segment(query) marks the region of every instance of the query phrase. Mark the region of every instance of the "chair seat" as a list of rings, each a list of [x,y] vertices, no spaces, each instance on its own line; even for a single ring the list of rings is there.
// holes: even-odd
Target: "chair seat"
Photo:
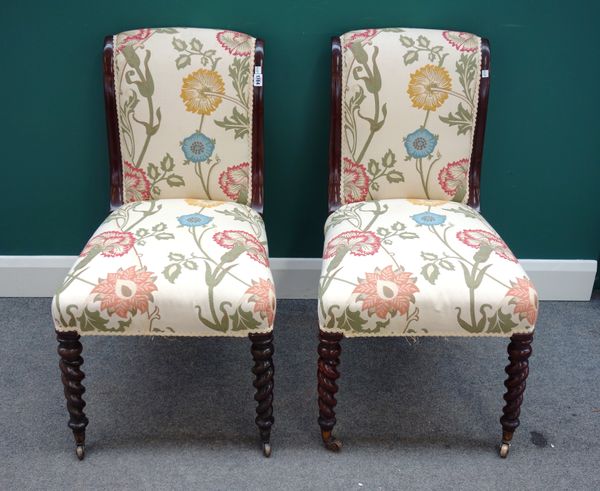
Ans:
[[[272,329],[275,310],[275,294],[268,259],[266,236],[262,217],[248,206],[236,203],[193,199],[164,199],[129,203],[112,212],[90,239],[53,300],[53,316],[57,330],[93,334],[206,336],[246,336],[251,332],[265,332]]]
[[[319,288],[319,306],[320,328],[326,331],[341,332],[348,336],[474,336],[478,335],[509,336],[533,331],[537,315],[538,297],[535,288],[506,244],[480,214],[466,205],[457,202],[415,199],[389,199],[348,204],[341,207],[330,216],[325,227],[324,259]]]

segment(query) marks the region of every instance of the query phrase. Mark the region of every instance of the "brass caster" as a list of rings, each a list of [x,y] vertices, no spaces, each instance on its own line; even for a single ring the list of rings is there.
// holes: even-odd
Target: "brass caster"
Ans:
[[[337,452],[341,451],[342,447],[342,442],[332,436],[329,439],[324,441],[325,448],[333,452]]]
[[[79,461],[83,460],[85,455],[85,449],[84,445],[77,445],[76,448],[76,454]]]
[[[263,443],[263,455],[268,458],[270,457],[272,452],[272,448],[270,443]]]
[[[500,456],[501,458],[505,458],[508,456],[510,447],[510,444],[508,443],[503,442],[501,445],[500,450]]]

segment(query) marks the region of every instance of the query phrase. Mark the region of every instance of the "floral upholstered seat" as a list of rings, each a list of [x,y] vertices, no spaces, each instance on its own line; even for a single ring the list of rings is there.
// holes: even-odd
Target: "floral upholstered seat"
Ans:
[[[329,197],[330,215],[326,224],[322,271],[319,284],[319,421],[323,441],[328,449],[339,450],[342,444],[331,434],[334,426],[340,344],[343,337],[380,336],[501,336],[510,337],[504,413],[501,455],[506,457],[519,414],[538,308],[538,293],[513,253],[479,212],[480,178],[490,73],[489,42],[471,33],[448,30],[385,28],[351,31],[332,41],[332,62]]]
[[[164,199],[152,201],[128,203],[111,214],[92,236],[54,299],[53,310],[57,330],[96,334],[206,336],[246,336],[251,332],[264,332],[272,329],[275,310],[274,288],[268,262],[266,237],[262,218],[250,208],[242,204],[194,199]]]
[[[273,369],[273,327],[275,312],[275,293],[268,257],[267,239],[261,215],[263,206],[262,76],[264,54],[262,41],[243,33],[227,30],[188,28],[145,28],[106,37],[104,51],[104,82],[109,149],[112,211],[88,241],[54,298],[52,307],[71,428],[75,435],[77,457],[83,459],[87,418],[84,413],[81,335],[209,336],[249,337],[251,344],[258,426],[265,456],[271,453]]]
[[[346,336],[437,335],[445,336],[468,335],[503,335],[530,332],[535,324],[537,309],[537,294],[532,284],[508,247],[478,212],[458,202],[417,199],[386,199],[344,205],[331,215],[326,224],[323,272],[320,287],[320,323],[323,329],[341,332]]]

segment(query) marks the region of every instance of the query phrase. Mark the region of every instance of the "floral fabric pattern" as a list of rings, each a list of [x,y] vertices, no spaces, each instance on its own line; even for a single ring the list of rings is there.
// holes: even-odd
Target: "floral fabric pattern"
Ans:
[[[250,332],[264,332],[272,329],[275,315],[275,294],[271,272],[268,267],[268,250],[262,218],[248,206],[230,202],[190,198],[137,201],[122,206],[110,214],[88,242],[54,298],[52,308],[56,329],[60,331],[76,331],[82,334],[158,335],[167,336],[245,336]]]
[[[347,32],[341,37],[342,51],[342,163],[342,174],[340,196],[342,204],[389,198],[423,198],[465,202],[468,198],[468,174],[477,109],[481,63],[481,39],[475,35],[463,32],[390,28]]]
[[[159,28],[125,32],[114,36],[114,66],[116,98],[123,169],[123,197],[125,203],[168,198],[191,198],[230,201],[248,204],[251,196],[252,121],[254,53],[255,39],[243,33],[196,28]],[[236,176],[235,192],[225,192],[220,177],[226,170],[246,165],[245,174]]]
[[[445,200],[418,199],[388,199],[346,204],[330,215],[325,227],[324,259],[319,288],[319,316],[321,329],[343,333],[347,336],[509,336],[533,331],[537,317],[538,297],[535,288],[506,244],[480,214],[464,204]]]

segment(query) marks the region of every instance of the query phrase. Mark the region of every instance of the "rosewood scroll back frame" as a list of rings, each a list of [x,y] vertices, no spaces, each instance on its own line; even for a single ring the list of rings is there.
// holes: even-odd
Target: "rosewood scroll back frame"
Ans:
[[[336,36],[331,39],[331,86],[330,119],[329,162],[328,209],[330,214],[341,206],[340,190],[341,186],[341,136],[342,72],[342,55],[340,38]],[[467,204],[475,209],[480,210],[480,181],[489,92],[490,78],[490,47],[488,39],[482,38],[481,43],[481,56],[482,54],[477,116],[474,134],[469,174],[469,194]]]
[[[110,172],[110,209],[114,210],[123,204],[122,187],[123,172],[122,167],[122,158],[120,148],[117,108],[116,104],[115,83],[113,59],[114,53],[113,36],[106,36],[104,40],[103,59],[105,109],[107,128]],[[263,209],[263,172],[264,158],[263,125],[264,116],[263,101],[263,89],[262,84],[258,86],[253,84],[253,110],[252,117],[253,121],[252,136],[252,186],[251,207],[262,215]],[[264,70],[264,40],[256,39],[255,45],[254,64]]]

